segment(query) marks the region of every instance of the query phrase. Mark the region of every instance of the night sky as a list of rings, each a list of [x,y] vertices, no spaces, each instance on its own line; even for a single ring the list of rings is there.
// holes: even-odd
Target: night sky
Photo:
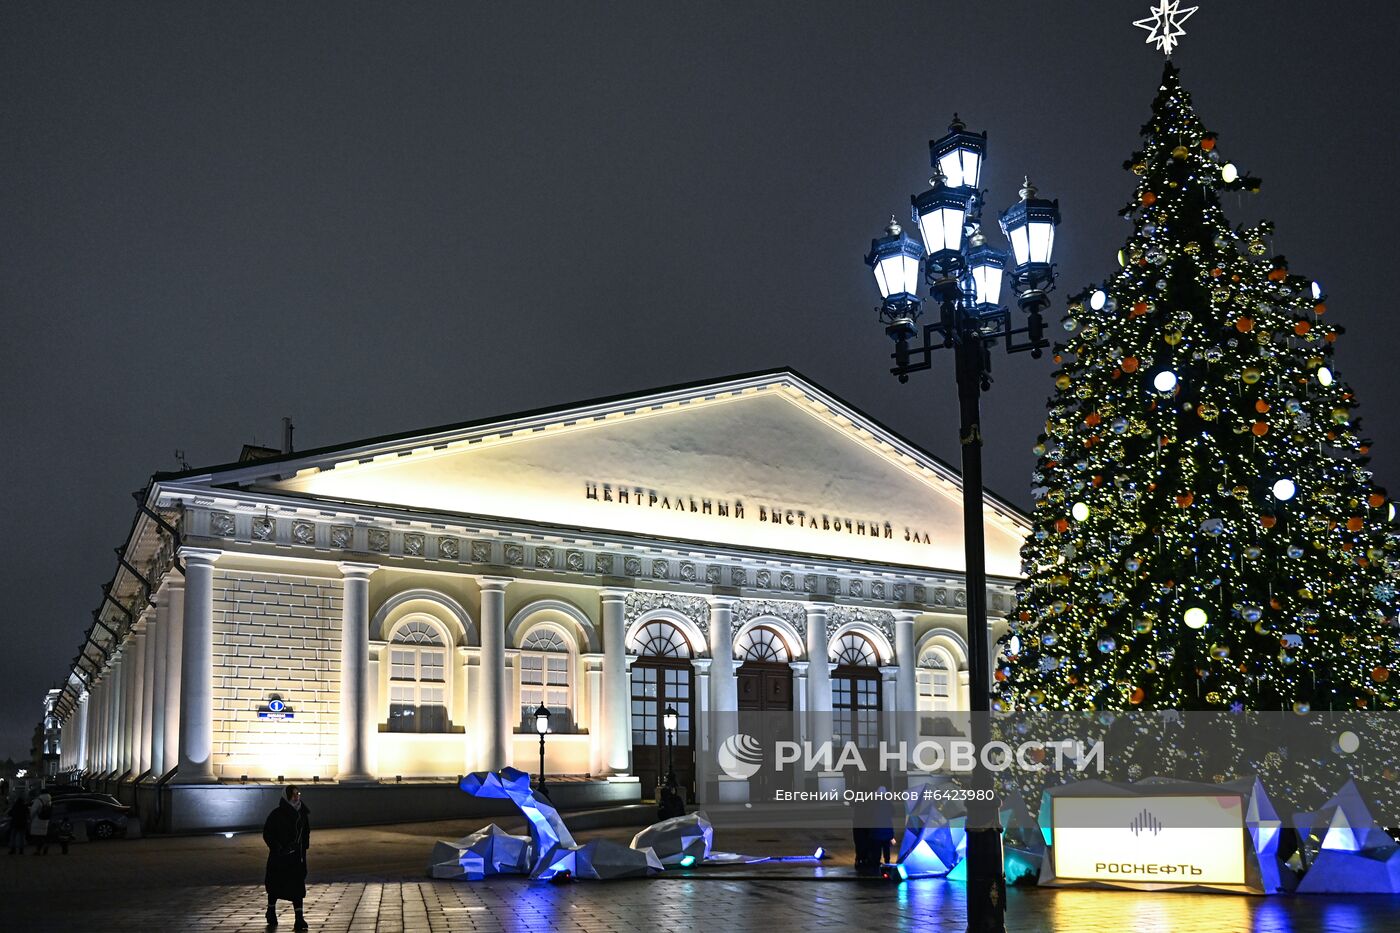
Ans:
[[[294,416],[298,449],[759,369],[789,365],[943,458],[957,462],[952,358],[901,386],[887,373],[889,345],[874,317],[878,294],[860,257],[894,211],[902,217],[928,177],[927,140],[942,135],[953,111],[989,135],[988,208],[1007,207],[1024,172],[1061,205],[1055,323],[1068,293],[1110,274],[1130,227],[1116,215],[1133,191],[1123,165],[1148,114],[1163,59],[1131,24],[1150,2],[869,3],[528,3],[416,4],[5,3],[0,9],[0,306],[3,317],[4,608],[0,613],[0,757],[26,755],[44,690],[64,676],[134,515],[133,493],[156,471],[232,460],[245,442],[280,443],[280,417]],[[1393,406],[1395,285],[1382,273],[1396,263],[1395,6],[1201,0],[1174,60],[1224,155],[1265,181],[1262,194],[1226,196],[1231,222],[1276,221],[1273,249],[1327,288],[1332,316],[1349,330],[1337,343],[1339,368],[1357,391],[1379,482],[1400,490],[1400,416]],[[1052,363],[997,354],[984,417],[990,487],[1025,507]]]

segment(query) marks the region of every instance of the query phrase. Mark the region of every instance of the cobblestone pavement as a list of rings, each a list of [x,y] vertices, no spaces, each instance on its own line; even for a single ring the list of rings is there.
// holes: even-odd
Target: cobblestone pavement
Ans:
[[[312,930],[324,933],[427,933],[431,931],[586,931],[590,933],[685,930],[782,932],[840,928],[863,931],[964,929],[963,889],[959,883],[928,879],[897,885],[855,879],[848,868],[850,853],[835,847],[836,858],[819,870],[801,865],[714,867],[654,879],[553,886],[511,877],[471,883],[426,880],[422,874],[432,839],[460,836],[464,828],[454,824],[410,824],[402,826],[320,831],[313,839],[311,884],[305,910]],[[74,846],[72,856],[0,857],[0,931],[114,931],[220,931],[265,931],[261,883],[264,849],[257,835],[152,839]],[[1071,933],[1286,931],[1292,933],[1338,933],[1400,930],[1400,897],[1269,897],[1015,888],[1008,895],[1008,930]],[[756,833],[732,840],[732,848],[778,855],[812,851],[812,839],[793,832],[780,839]],[[283,904],[279,932],[291,930],[291,909]],[[633,830],[606,830],[588,834],[627,838]]]

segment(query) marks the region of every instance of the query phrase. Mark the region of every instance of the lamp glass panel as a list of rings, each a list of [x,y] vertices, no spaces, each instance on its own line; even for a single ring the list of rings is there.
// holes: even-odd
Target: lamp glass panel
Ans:
[[[1038,263],[1049,263],[1053,247],[1054,225],[1047,221],[1032,221],[1026,225],[1029,229],[1029,257],[1031,262]]]
[[[985,264],[972,267],[972,272],[976,289],[976,302],[981,305],[991,305],[996,304],[999,297],[1003,275],[1003,269],[995,264]]]
[[[1030,249],[1026,225],[1022,224],[1008,229],[1007,233],[1015,254],[1016,264],[1019,266],[1027,264],[1030,260]]]

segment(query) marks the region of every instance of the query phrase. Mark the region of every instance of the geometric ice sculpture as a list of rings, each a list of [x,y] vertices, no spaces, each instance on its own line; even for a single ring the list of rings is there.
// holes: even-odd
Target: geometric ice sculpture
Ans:
[[[430,855],[429,872],[432,878],[462,878],[466,880],[481,880],[485,875],[504,874],[527,874],[530,870],[531,840],[526,836],[509,834],[492,822],[477,832],[452,842],[438,841]]]
[[[516,769],[507,767],[498,772],[477,772],[465,776],[460,783],[460,788],[471,796],[489,799],[509,799],[519,808],[526,821],[533,845],[532,850],[536,863],[556,846],[574,847],[575,843],[558,812],[546,798],[531,790],[529,775]]]
[[[938,810],[933,793],[921,793],[907,806],[906,821],[897,861],[903,866],[908,877],[931,876],[946,876],[964,859],[966,846],[965,816],[959,816],[949,819]]]
[[[565,871],[577,879],[609,880],[633,877],[642,877],[664,870],[661,863],[651,848],[636,849],[608,839],[594,839],[579,847],[556,846],[537,861],[531,876],[531,880],[548,880]]]
[[[1340,792],[1316,812],[1296,814],[1294,820],[1300,842],[1304,844],[1320,835],[1321,839],[1317,852],[1297,888],[1297,893],[1400,893],[1400,847],[1374,820],[1354,783],[1349,779]]]
[[[688,864],[703,863],[711,850],[713,842],[713,829],[704,810],[653,823],[636,834],[630,843],[633,849],[652,849],[662,865],[678,865],[688,856],[692,859]]]

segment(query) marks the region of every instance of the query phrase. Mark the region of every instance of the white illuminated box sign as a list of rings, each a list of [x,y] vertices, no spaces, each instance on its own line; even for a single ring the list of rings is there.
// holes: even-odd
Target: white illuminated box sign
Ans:
[[[1052,829],[1054,872],[1058,879],[1091,881],[1177,884],[1245,884],[1245,850],[1244,801],[1240,795],[1204,795],[1097,797],[1058,797],[1053,800]]]

